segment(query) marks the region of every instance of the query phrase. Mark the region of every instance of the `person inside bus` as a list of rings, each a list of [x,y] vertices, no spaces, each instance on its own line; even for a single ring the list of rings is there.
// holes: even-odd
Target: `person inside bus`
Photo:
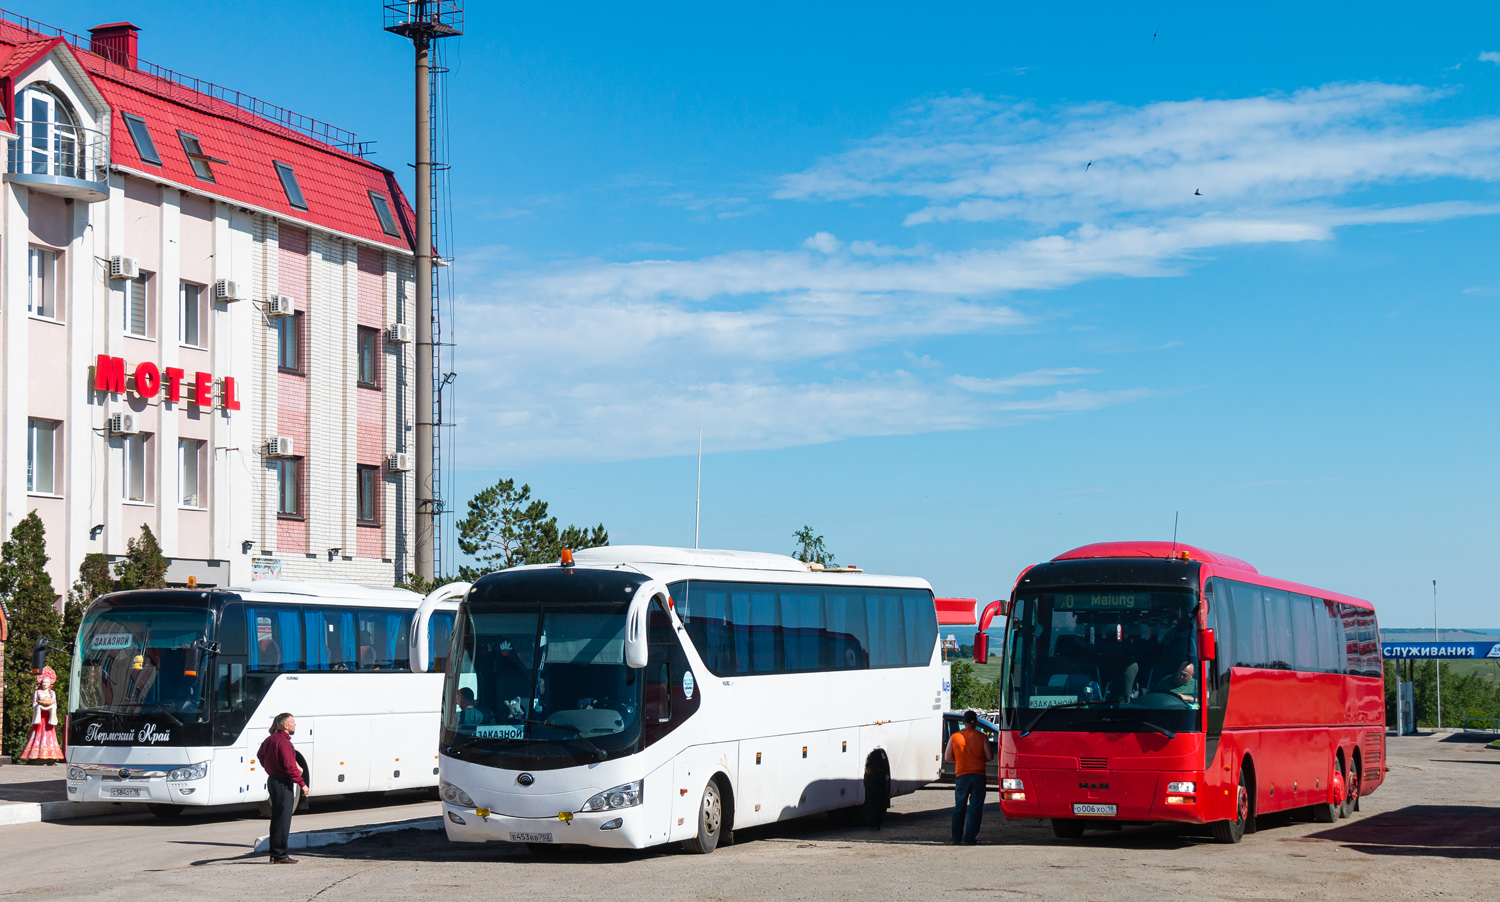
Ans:
[[[978,716],[974,710],[966,710],[963,717],[963,726],[950,737],[944,753],[944,760],[955,765],[955,801],[951,827],[951,844],[977,845],[987,787],[987,765],[996,755],[987,735],[978,729]]]
[[[1196,666],[1191,659],[1182,661],[1177,669],[1157,682],[1151,691],[1174,694],[1190,703],[1195,703],[1197,699],[1198,682],[1196,678]]]
[[[458,701],[460,725],[473,725],[482,724],[485,720],[485,715],[476,705],[474,690],[464,686],[460,691]]]

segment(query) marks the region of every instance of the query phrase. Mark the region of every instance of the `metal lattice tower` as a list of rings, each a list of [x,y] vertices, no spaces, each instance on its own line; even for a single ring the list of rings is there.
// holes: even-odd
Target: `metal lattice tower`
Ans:
[[[441,392],[447,381],[442,371],[438,260],[433,253],[439,235],[434,204],[439,175],[447,165],[432,161],[439,144],[438,122],[432,115],[434,106],[441,108],[440,76],[447,69],[432,66],[433,42],[463,33],[463,5],[461,0],[412,0],[384,3],[384,29],[410,39],[415,49],[416,151],[416,343],[415,371],[417,375],[415,425],[416,439],[416,499],[415,574],[429,582],[439,573],[443,507],[440,470]]]

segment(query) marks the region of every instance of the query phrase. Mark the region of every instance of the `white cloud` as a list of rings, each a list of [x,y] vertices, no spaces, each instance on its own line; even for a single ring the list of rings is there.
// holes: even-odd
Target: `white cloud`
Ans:
[[[1500,52],[1492,51],[1486,51],[1480,53],[1478,57],[1479,61],[1485,61],[1493,63],[1500,64]]]
[[[1433,126],[1410,122],[1406,112],[1438,98],[1437,92],[1415,86],[1363,83],[1331,85],[1290,94],[1235,99],[1161,102],[1138,108],[1093,103],[1049,111],[976,97],[942,97],[914,109],[902,132],[876,138],[781,181],[778,197],[802,199],[847,199],[884,196],[922,198],[928,204],[907,217],[908,224],[948,221],[1016,220],[1051,223],[1143,214],[1182,215],[1285,204],[1332,196],[1371,185],[1449,177],[1490,181],[1500,180],[1500,118]]]
[[[1048,111],[979,97],[941,98],[918,107],[895,130],[781,180],[778,196],[803,200],[909,199],[918,207],[905,218],[934,232],[946,221],[1006,220],[1011,237],[946,246],[938,236],[905,247],[818,231],[797,247],[731,251],[692,259],[578,260],[490,277],[465,271],[461,328],[463,351],[464,384],[485,386],[462,395],[467,453],[497,467],[569,459],[608,460],[692,452],[699,404],[703,406],[710,451],[782,447],[851,437],[1004,426],[1142,401],[1170,388],[1110,385],[1111,375],[1064,359],[1054,366],[990,378],[957,373],[934,349],[945,336],[987,337],[1049,327],[1049,313],[1025,313],[1011,297],[1102,279],[1174,277],[1222,247],[1332,240],[1340,228],[1495,214],[1500,206],[1475,198],[1474,183],[1500,181],[1500,120],[1480,119],[1425,125],[1414,114],[1440,95],[1417,86],[1356,83],[1263,97],[1159,103],[1133,109],[1098,103]],[[1443,180],[1459,185],[1444,200],[1395,206],[1372,204],[1366,188]],[[663,200],[704,216],[761,208],[755,198],[674,196]],[[1178,345],[1168,334],[1151,349]]]

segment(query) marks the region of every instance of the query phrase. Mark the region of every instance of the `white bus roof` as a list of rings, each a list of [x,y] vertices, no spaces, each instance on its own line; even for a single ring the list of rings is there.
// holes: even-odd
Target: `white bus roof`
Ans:
[[[651,577],[669,583],[684,579],[710,579],[869,587],[914,588],[931,591],[930,583],[921,578],[876,575],[854,570],[817,570],[792,557],[773,553],[635,545],[620,545],[579,550],[573,554],[577,565],[588,567],[630,567]]]
[[[773,553],[710,549],[694,549],[641,545],[617,545],[578,550],[574,554],[575,561],[581,564],[626,564],[649,563],[750,570],[810,572],[808,565],[792,557]]]

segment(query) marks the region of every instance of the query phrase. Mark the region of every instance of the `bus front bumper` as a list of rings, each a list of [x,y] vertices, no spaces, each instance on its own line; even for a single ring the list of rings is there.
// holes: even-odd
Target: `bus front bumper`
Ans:
[[[612,848],[640,849],[662,841],[662,832],[647,830],[646,810],[641,806],[607,811],[573,813],[567,821],[560,815],[545,817],[514,817],[483,809],[466,808],[443,803],[444,823],[448,839],[457,842],[507,842],[564,845],[570,844]]]
[[[168,781],[166,773],[133,774],[128,778],[94,772],[85,773],[81,779],[75,779],[71,768],[66,787],[68,802],[132,802],[180,805],[210,805],[209,781],[206,776],[195,780]]]
[[[1168,822],[1201,824],[1225,817],[1215,803],[1218,790],[1208,787],[1203,772],[1147,771],[1020,768],[1002,773],[1003,778],[1020,779],[1020,789],[1001,788],[1000,808],[1007,819],[1073,819],[1104,822]],[[1192,792],[1170,790],[1186,783],[1194,787]]]

